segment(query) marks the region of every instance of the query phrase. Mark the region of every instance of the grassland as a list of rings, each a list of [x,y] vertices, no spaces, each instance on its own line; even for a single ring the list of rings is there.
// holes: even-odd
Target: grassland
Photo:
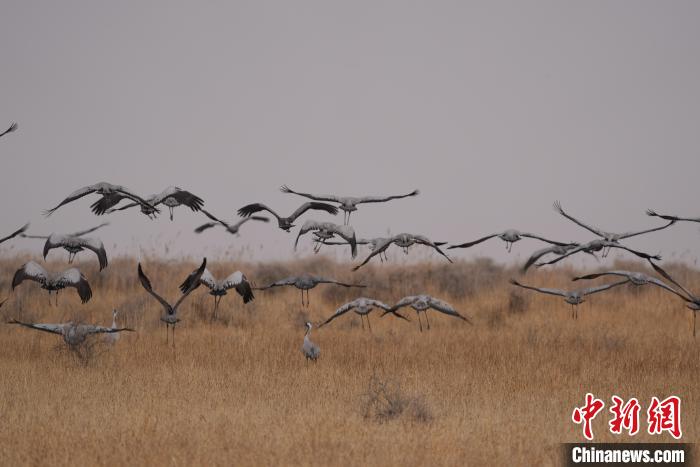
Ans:
[[[692,442],[700,436],[700,343],[691,337],[691,315],[680,300],[658,289],[626,286],[594,296],[580,307],[579,320],[571,320],[569,307],[560,299],[513,289],[506,280],[518,272],[485,261],[405,265],[385,264],[350,273],[348,266],[321,259],[273,264],[212,263],[209,268],[219,276],[240,267],[257,285],[292,273],[311,272],[372,284],[360,294],[392,302],[405,295],[425,292],[442,298],[473,318],[474,326],[433,313],[430,332],[419,332],[415,313],[409,312],[412,323],[372,315],[372,332],[362,330],[358,316],[346,316],[311,334],[322,350],[317,364],[306,363],[300,351],[304,320],[320,321],[346,300],[359,296],[356,291],[322,285],[311,291],[309,311],[301,310],[299,291],[293,289],[258,292],[255,301],[245,306],[236,294],[223,298],[219,320],[211,320],[212,297],[198,289],[185,305],[175,350],[165,345],[165,331],[158,319],[160,307],[138,286],[134,259],[116,259],[100,274],[91,258],[83,258],[83,267],[93,286],[94,298],[83,306],[72,289],[61,293],[58,307],[49,306],[46,293],[30,282],[9,293],[11,274],[26,258],[17,257],[0,260],[0,289],[10,297],[0,311],[3,322],[12,317],[49,323],[71,319],[110,324],[112,307],[121,310],[120,322],[139,331],[123,336],[113,348],[98,344],[86,362],[66,350],[57,336],[0,324],[0,465],[536,465],[557,465],[560,460],[559,443],[582,441],[581,429],[570,421],[571,411],[591,391],[609,405],[610,395],[639,398],[645,410],[649,397],[681,396],[684,440]],[[196,263],[142,260],[156,290],[167,297],[177,297],[177,286]],[[531,284],[570,287],[571,269],[532,272],[520,280]],[[700,271],[672,266],[679,280],[700,291]],[[597,441],[616,441],[607,430],[608,409],[593,422]],[[671,437],[640,434],[633,441],[672,441]]]

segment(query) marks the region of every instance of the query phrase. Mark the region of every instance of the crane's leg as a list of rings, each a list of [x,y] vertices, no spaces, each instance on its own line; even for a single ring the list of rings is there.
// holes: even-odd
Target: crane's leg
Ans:
[[[169,325],[170,324],[166,323],[166,345],[168,344],[169,340]]]
[[[571,318],[574,319],[574,306],[572,303],[571,308]]]
[[[360,314],[361,321],[363,332],[364,330],[364,322],[363,315]]]
[[[175,330],[176,326],[174,323],[172,327],[173,338],[172,343],[173,341],[173,349],[175,349]]]
[[[697,310],[693,310],[693,336],[695,339],[696,335],[696,324]]]
[[[424,312],[425,316],[427,325],[427,329],[430,330],[430,326],[428,318],[427,311]]]
[[[419,323],[419,328],[421,333],[423,329],[422,328],[422,323],[420,315],[420,312],[417,312]]]
[[[307,290],[306,293],[306,304],[307,308],[309,307],[310,303],[310,298],[309,296],[310,290]]]
[[[365,315],[367,316],[368,327],[371,334],[372,330],[371,329],[370,318],[369,314]]]
[[[173,207],[169,207],[170,220],[173,221],[174,215],[174,209]]]
[[[58,306],[58,296],[59,292],[57,289],[55,297],[55,305]]]

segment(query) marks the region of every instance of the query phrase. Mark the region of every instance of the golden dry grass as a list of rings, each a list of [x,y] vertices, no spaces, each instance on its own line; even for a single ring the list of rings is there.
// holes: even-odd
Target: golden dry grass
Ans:
[[[658,289],[626,287],[595,296],[580,307],[579,320],[570,319],[568,305],[556,298],[513,289],[506,280],[518,272],[481,261],[454,264],[381,265],[350,273],[347,266],[321,259],[277,264],[210,263],[214,274],[230,273],[237,266],[259,285],[290,273],[307,271],[374,284],[360,293],[323,285],[311,291],[311,310],[302,312],[297,289],[257,292],[256,301],[244,307],[236,294],[223,298],[220,321],[211,322],[212,298],[200,289],[185,303],[175,351],[165,345],[159,307],[137,284],[135,262],[129,258],[115,259],[101,275],[87,258],[81,259],[95,291],[92,302],[82,306],[72,290],[61,293],[58,307],[48,307],[47,295],[34,284],[21,284],[0,311],[3,321],[13,317],[48,323],[74,319],[110,324],[112,306],[122,310],[121,322],[139,331],[122,337],[114,348],[100,347],[85,364],[64,349],[59,337],[7,325],[0,326],[0,395],[0,465],[464,465],[557,465],[560,460],[560,443],[582,441],[580,428],[570,421],[571,412],[589,390],[606,402],[606,409],[593,423],[597,441],[616,441],[606,427],[611,394],[639,398],[645,410],[650,396],[681,396],[684,440],[698,439],[700,344],[690,335],[690,314],[680,300]],[[357,316],[346,316],[311,334],[322,350],[317,364],[307,364],[300,351],[304,319],[321,320],[342,303],[361,294],[390,302],[422,291],[441,297],[474,319],[474,326],[432,313],[430,332],[419,333],[415,314],[410,310],[411,323],[372,315],[372,333],[361,330]],[[372,377],[398,385],[405,399],[418,401],[397,417],[383,421],[365,415],[366,394]],[[155,289],[167,297],[177,297],[177,285],[196,263],[143,261]],[[573,270],[528,273],[521,281],[535,285],[568,286]],[[8,290],[13,271],[27,258],[10,258],[0,261],[1,290]],[[679,280],[700,291],[700,274],[692,269],[672,268]],[[670,436],[652,437],[642,433],[632,441],[671,441]]]

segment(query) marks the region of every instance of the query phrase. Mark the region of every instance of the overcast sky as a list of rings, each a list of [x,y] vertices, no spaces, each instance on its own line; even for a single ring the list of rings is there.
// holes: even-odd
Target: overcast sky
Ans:
[[[77,188],[103,180],[121,184],[147,196],[173,184],[201,195],[210,211],[231,221],[241,205],[260,201],[288,215],[303,199],[277,191],[283,183],[301,191],[355,195],[394,194],[420,188],[420,197],[361,207],[351,218],[359,237],[403,232],[422,233],[439,241],[462,242],[511,227],[565,240],[591,241],[592,236],[555,213],[550,206],[557,198],[570,213],[610,231],[626,231],[660,224],[643,213],[647,209],[699,217],[698,182],[700,171],[700,3],[688,1],[482,2],[268,2],[16,1],[3,4],[0,25],[0,127],[18,121],[20,130],[0,139],[4,232],[9,232],[29,220],[34,233],[71,232],[102,222],[88,210],[94,196],[64,207],[47,220],[40,214]],[[108,217],[111,225],[99,233],[108,248],[137,255],[140,247],[196,256],[228,251],[262,259],[290,257],[295,234],[286,234],[273,225],[247,224],[238,238],[221,231],[195,235],[191,230],[205,219],[180,207],[172,224],[165,215],[153,222],[133,210]],[[694,258],[700,253],[698,224],[685,224],[627,243],[636,248]],[[502,242],[496,240],[453,254],[464,259],[487,254],[502,262],[523,257],[541,245],[524,239],[507,256]],[[40,249],[38,244],[18,239],[13,247]]]

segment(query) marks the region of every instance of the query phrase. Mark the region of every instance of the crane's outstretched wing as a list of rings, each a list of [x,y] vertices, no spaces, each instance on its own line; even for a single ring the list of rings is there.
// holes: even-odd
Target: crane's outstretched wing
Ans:
[[[109,225],[109,222],[104,222],[94,227],[81,231],[76,232],[72,234],[71,235],[71,236],[78,237],[91,233],[101,228]]]
[[[656,213],[654,210],[649,209],[645,212],[650,216],[653,216],[662,218],[666,220],[673,221],[681,221],[700,222],[700,218],[694,218],[682,217],[670,215],[664,215]]]
[[[413,235],[414,241],[417,243],[432,247],[435,250],[444,257],[451,263],[454,262],[440,249],[438,245],[434,243],[426,237],[421,235]]]
[[[580,290],[579,293],[583,296],[589,295],[603,291],[607,290],[614,287],[630,282],[628,279],[622,281],[616,282],[595,287],[588,288]]]
[[[99,326],[95,326],[91,325],[86,327],[86,331],[88,334],[107,333],[115,333],[127,331],[130,332],[135,332],[135,330],[130,328],[116,328]]]
[[[328,284],[333,284],[349,288],[351,287],[364,288],[368,286],[361,284],[351,284],[338,281],[334,279],[332,279],[321,277],[315,277],[315,279],[316,283],[321,284],[321,283]]]
[[[275,287],[282,286],[286,286],[293,285],[297,282],[297,277],[293,276],[291,277],[285,278],[274,282],[265,286],[259,287],[254,287],[254,290],[264,290]]]
[[[539,240],[543,242],[558,246],[566,246],[570,245],[570,242],[562,242],[550,240],[541,236],[535,234],[524,232],[519,232],[520,237],[525,237],[534,239]]]
[[[377,243],[377,245],[365,259],[362,263],[352,268],[354,272],[369,262],[371,258],[387,250],[389,246],[394,242],[394,238],[387,238],[382,240],[382,241]]]
[[[173,306],[173,310],[176,311],[186,297],[200,285],[201,278],[206,268],[207,261],[205,257],[202,263],[198,269],[193,273],[192,278],[192,284],[188,289],[184,291],[182,295]]]
[[[560,289],[544,288],[539,288],[526,285],[520,283],[514,279],[510,279],[510,283],[519,287],[527,289],[536,291],[541,293],[560,296],[564,297],[568,296],[566,292]]]
[[[648,260],[656,272],[668,280],[681,290],[687,295],[685,296],[676,291],[672,291],[677,295],[687,302],[696,302],[697,300],[694,294],[693,294],[670,276],[666,271],[652,261]]]
[[[11,234],[5,237],[0,239],[0,243],[2,243],[15,237],[24,233],[28,228],[30,224],[28,223],[27,223],[19,229],[14,232]]]
[[[8,129],[1,133],[0,132],[0,137],[4,136],[6,134],[16,131],[18,127],[18,125],[16,122],[12,122]]]
[[[77,190],[72,193],[57,205],[50,209],[44,211],[43,214],[48,217],[61,207],[69,203],[81,198],[98,190],[100,185],[98,184],[96,185],[91,185],[81,188]]]
[[[236,292],[243,298],[244,303],[247,303],[251,301],[255,298],[252,289],[251,284],[243,273],[238,270],[227,277],[222,284],[226,290],[233,288],[235,288]]]
[[[475,245],[490,239],[498,236],[501,233],[496,233],[489,235],[473,241],[460,244],[448,246],[448,249],[463,248],[468,248]]]
[[[194,212],[201,210],[204,204],[203,199],[186,190],[175,187],[171,187],[162,192],[158,197],[158,203],[167,198],[173,198],[181,204],[188,207]]]
[[[334,206],[320,202],[308,202],[303,204],[298,208],[291,214],[290,219],[293,222],[304,213],[309,210],[317,210],[324,211],[333,215],[337,215],[338,209]]]
[[[144,289],[158,301],[166,310],[170,308],[170,304],[162,297],[153,290],[150,280],[145,274],[142,268],[140,263],[138,263],[138,275],[140,282]]]
[[[452,306],[445,302],[435,298],[430,297],[428,303],[431,308],[437,311],[450,316],[456,317],[465,321],[469,323],[469,324],[473,324],[470,318],[461,314],[455,310]]]
[[[284,184],[280,189],[283,193],[290,193],[305,197],[314,200],[319,201],[334,202],[343,203],[339,196],[332,195],[316,195],[305,193],[298,192],[294,191]]]
[[[253,203],[242,207],[237,212],[238,215],[242,217],[249,217],[253,214],[262,211],[266,211],[268,212],[278,219],[280,219],[280,217],[277,213],[267,206],[261,203]]]
[[[384,197],[378,196],[371,196],[361,197],[357,198],[357,204],[364,203],[375,203],[386,202],[391,200],[398,199],[415,196],[419,194],[420,192],[417,188],[411,192],[406,194],[398,195],[382,196]]]
[[[104,269],[108,264],[108,260],[106,252],[103,243],[100,239],[92,237],[80,237],[78,243],[84,248],[88,249],[92,251],[97,255],[100,267],[100,270]]]
[[[626,232],[618,235],[619,239],[624,239],[640,235],[665,229],[673,225],[676,221],[671,219],[668,223],[658,227],[634,232]]]
[[[13,277],[12,286],[13,290],[25,280],[31,280],[39,283],[43,285],[46,284],[48,277],[47,271],[39,264],[33,261],[29,261],[19,268],[15,273]]]
[[[63,333],[64,324],[53,324],[31,323],[21,322],[15,319],[11,319],[7,324],[16,324],[33,329],[45,332],[62,335]]]
[[[199,273],[199,268],[190,273],[187,277],[179,287],[179,288],[182,293],[186,293],[190,288],[195,289],[201,284],[203,284],[210,289],[213,289],[216,285],[216,280],[207,268],[201,274],[198,282],[194,282]]]
[[[58,277],[57,282],[59,286],[75,288],[82,302],[83,303],[87,303],[92,296],[92,291],[86,277],[76,268],[71,268],[66,270]]]
[[[125,196],[120,193],[114,192],[116,193],[112,193],[104,195],[90,206],[92,212],[96,215],[103,215],[108,212],[112,212],[116,209],[112,209],[122,200],[126,198]],[[134,206],[134,203],[131,203],[127,206]]]
[[[555,201],[554,205],[554,209],[560,214],[578,225],[591,232],[601,237],[606,237],[605,232],[604,232],[598,228],[590,226],[582,222],[570,215],[565,212],[562,207],[559,201]]]

